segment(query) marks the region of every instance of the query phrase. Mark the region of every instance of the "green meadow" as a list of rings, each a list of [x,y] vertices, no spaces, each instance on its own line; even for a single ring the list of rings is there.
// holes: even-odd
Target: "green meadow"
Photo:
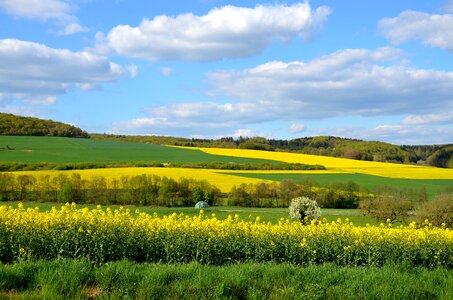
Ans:
[[[296,182],[311,181],[323,185],[335,182],[341,182],[345,183],[350,181],[366,187],[372,190],[377,187],[382,186],[387,186],[402,189],[419,189],[425,187],[429,196],[431,197],[437,193],[453,188],[453,180],[431,179],[408,179],[392,178],[362,174],[261,174],[239,173],[235,173],[234,175],[246,177],[277,181],[288,180],[292,180]]]
[[[7,162],[18,162],[37,163],[41,162],[62,163],[95,162],[132,162],[139,161],[172,162],[221,162],[226,163],[230,162],[239,163],[276,163],[275,161],[258,159],[241,158],[215,155],[208,154],[198,150],[188,150],[180,148],[159,145],[91,139],[55,137],[27,136],[0,136],[0,161]]]

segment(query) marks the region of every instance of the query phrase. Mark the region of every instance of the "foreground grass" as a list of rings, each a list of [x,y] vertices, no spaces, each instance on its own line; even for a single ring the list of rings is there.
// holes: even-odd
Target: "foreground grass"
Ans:
[[[278,222],[281,218],[285,219],[289,217],[288,208],[254,208],[230,206],[216,206],[205,210],[206,215],[214,213],[219,220],[227,219],[229,215],[233,215],[237,214],[243,220],[248,220],[255,221],[256,217],[260,217],[263,222],[270,222],[274,224]],[[348,218],[354,225],[379,225],[379,222],[373,218],[361,215],[360,209],[322,209],[322,217],[330,221],[334,221],[339,218],[344,219]],[[199,210],[191,207],[161,207],[139,206],[128,205],[124,207],[134,212],[137,208],[142,212],[150,214],[156,213],[160,216],[170,215],[174,213],[180,214],[181,213],[188,216],[195,216],[199,215]],[[60,208],[65,204],[57,203],[23,202],[24,208],[32,208],[39,207],[40,211],[49,211],[53,207]],[[9,206],[18,207],[19,201],[10,201],[8,202],[0,202],[0,206]],[[90,209],[96,208],[95,204],[78,204],[77,207],[82,208],[86,207]],[[120,205],[107,205],[102,208],[118,209]]]
[[[318,266],[300,267],[287,264],[242,264],[219,267],[202,265],[194,263],[179,265],[151,264],[138,264],[126,261],[111,263],[97,267],[84,260],[58,260],[54,261],[22,262],[10,265],[0,265],[0,298],[43,299],[155,299],[453,299],[453,272],[441,269],[431,270],[420,268],[411,268],[400,265],[387,265],[381,268],[370,267],[350,268],[327,264]]]

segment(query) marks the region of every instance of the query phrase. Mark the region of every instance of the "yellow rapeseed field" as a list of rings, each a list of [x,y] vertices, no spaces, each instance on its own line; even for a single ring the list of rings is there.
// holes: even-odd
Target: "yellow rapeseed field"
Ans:
[[[54,259],[58,257],[85,258],[98,263],[123,259],[141,262],[183,263],[193,261],[210,264],[225,264],[243,262],[285,262],[297,264],[332,263],[355,266],[368,265],[379,266],[389,262],[404,262],[412,266],[438,267],[453,268],[453,231],[447,228],[436,228],[427,223],[419,225],[413,223],[407,226],[394,226],[390,223],[379,226],[356,227],[346,221],[312,223],[307,225],[283,219],[277,224],[264,223],[257,217],[256,221],[243,221],[237,216],[230,215],[226,220],[218,220],[215,215],[205,216],[202,211],[199,216],[191,217],[177,214],[161,217],[139,212],[132,212],[122,208],[115,210],[98,208],[93,210],[76,208],[75,204],[63,206],[60,211],[54,208],[47,212],[41,212],[37,209],[24,209],[20,203],[18,208],[0,206],[0,262],[10,262],[29,259]]]
[[[255,158],[280,161],[290,163],[319,164],[324,166],[329,170],[316,172],[310,171],[300,171],[292,172],[301,174],[306,173],[314,174],[317,173],[357,173],[394,178],[421,179],[453,179],[453,169],[446,169],[430,167],[399,164],[376,162],[354,160],[350,159],[294,153],[265,151],[238,149],[212,148],[200,148],[184,147],[187,149],[197,149],[209,154],[249,158]],[[253,171],[253,173],[264,173],[261,171]],[[276,173],[274,170],[270,173]]]
[[[199,180],[205,180],[219,188],[223,192],[229,192],[234,185],[238,186],[242,183],[248,183],[271,182],[261,179],[247,178],[224,174],[218,170],[200,169],[178,168],[159,168],[155,167],[145,168],[132,167],[130,168],[110,168],[96,169],[74,170],[63,171],[59,170],[33,171],[25,171],[11,172],[11,174],[18,175],[32,175],[36,177],[45,175],[49,175],[52,177],[58,176],[58,174],[65,174],[69,176],[73,173],[77,173],[81,175],[82,179],[88,179],[97,176],[103,176],[108,180],[119,179],[123,176],[133,176],[145,174],[147,175],[151,174],[161,176],[165,176],[177,180],[183,177],[186,178],[193,178]]]

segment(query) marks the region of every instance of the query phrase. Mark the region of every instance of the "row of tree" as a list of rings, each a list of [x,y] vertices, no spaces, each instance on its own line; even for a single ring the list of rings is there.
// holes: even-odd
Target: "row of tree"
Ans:
[[[15,175],[7,173],[0,173],[0,200],[5,201],[15,200],[64,203],[69,202],[83,203],[106,204],[169,206],[193,206],[195,193],[199,199],[200,190],[203,194],[202,200],[214,205],[221,195],[220,190],[206,181],[182,178],[177,181],[171,178],[152,175],[123,176],[118,179],[107,180],[104,176],[94,176],[88,179],[84,179],[77,173],[67,176],[63,174],[53,177],[46,175],[41,176],[23,175]]]
[[[388,187],[379,187],[370,192],[366,187],[350,182],[336,182],[320,186],[317,182],[310,180],[295,183],[291,180],[284,180],[280,182],[267,182],[243,184],[233,187],[229,193],[221,193],[220,189],[204,180],[182,178],[178,180],[154,175],[123,176],[119,178],[107,179],[101,176],[94,176],[87,179],[82,177],[77,173],[73,173],[69,176],[63,174],[53,177],[49,175],[34,176],[30,175],[16,175],[9,173],[0,173],[0,201],[6,201],[15,200],[65,203],[70,202],[82,203],[107,204],[169,206],[184,206],[189,207],[202,200],[207,202],[211,205],[229,205],[249,207],[288,207],[292,198],[304,196],[314,200],[323,208],[358,208],[360,203],[366,212],[368,203],[370,215],[373,209],[374,199],[392,199],[391,203],[395,199],[403,199],[405,207],[413,208],[420,203],[424,203],[428,201],[427,189],[400,189]]]
[[[296,163],[237,163],[231,162],[227,163],[221,162],[180,162],[166,163],[137,161],[139,162],[93,162],[71,163],[61,163],[39,162],[41,163],[0,162],[0,172],[30,171],[41,170],[78,170],[89,169],[112,168],[137,167],[156,167],[204,169],[231,170],[325,170],[326,168],[321,165],[312,165]]]

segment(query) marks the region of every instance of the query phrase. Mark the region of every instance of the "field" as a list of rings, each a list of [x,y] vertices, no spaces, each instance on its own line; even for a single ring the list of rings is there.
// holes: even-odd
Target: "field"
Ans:
[[[395,265],[387,265],[380,268],[375,267],[347,268],[331,264],[307,266],[303,268],[289,264],[254,264],[250,263],[230,265],[221,267],[205,265],[195,263],[175,265],[157,264],[141,264],[125,261],[115,262],[95,267],[87,260],[60,260],[55,261],[21,262],[11,265],[0,265],[0,297],[6,299],[176,299],[279,299],[283,300],[306,299],[453,299],[453,273],[445,270],[429,270],[422,268],[413,268]]]
[[[237,214],[242,220],[250,220],[255,221],[258,216],[262,222],[269,222],[276,224],[279,220],[288,218],[288,208],[252,208],[228,206],[215,206],[204,210],[207,215],[215,214],[218,219],[222,220],[226,219],[231,215],[233,216]],[[362,216],[357,209],[327,209],[322,208],[322,217],[329,221],[335,221],[339,218],[343,220],[347,218],[355,225],[364,225],[369,224],[376,225],[380,224],[374,218]],[[139,210],[151,215],[155,213],[161,216],[168,216],[174,214],[183,214],[191,217],[199,215],[199,210],[192,207],[163,207],[141,206],[127,205],[123,208],[133,211]],[[30,202],[21,203],[25,209],[38,207],[40,211],[49,211],[54,207],[59,209],[66,204]],[[0,202],[0,206],[8,206],[17,207],[20,202],[15,201],[13,202]],[[78,208],[84,208],[95,209],[98,205],[90,204],[77,205]],[[102,207],[105,209],[107,207],[113,210],[121,208],[119,205],[110,205]]]
[[[430,196],[439,191],[453,187],[453,169],[445,169],[397,164],[362,161],[338,158],[291,153],[234,149],[198,148],[179,147],[88,139],[41,137],[10,137],[0,136],[0,143],[16,150],[0,151],[1,161],[30,162],[76,162],[129,161],[188,162],[277,163],[275,162],[318,164],[325,166],[328,170],[294,171],[233,171],[200,169],[166,168],[112,168],[75,171],[81,174],[82,178],[89,178],[95,176],[101,176],[118,179],[124,175],[154,174],[175,179],[183,177],[189,178],[204,179],[217,186],[224,192],[229,192],[233,186],[243,183],[257,183],[263,181],[280,181],[286,179],[291,179],[298,181],[308,178],[321,183],[352,181],[372,189],[377,186],[385,185],[403,188],[419,189],[425,186]],[[38,176],[48,174],[54,177],[62,172],[68,175],[74,171],[33,171],[34,172],[15,172],[19,174],[30,174]]]
[[[452,180],[448,179],[416,179],[392,178],[363,174],[349,174],[345,173],[341,174],[319,174],[307,173],[303,174],[299,173],[283,173],[279,174],[274,172],[262,173],[244,173],[233,173],[236,175],[252,178],[275,181],[289,180],[293,180],[296,182],[307,180],[312,180],[320,184],[328,184],[334,182],[347,182],[351,181],[366,187],[371,190],[377,186],[389,186],[399,188],[409,189],[425,187],[429,196],[431,197],[435,194],[448,188],[452,188],[453,186]]]
[[[204,148],[196,148],[193,150],[200,150],[206,153],[216,155],[225,155],[244,158],[265,159],[293,163],[319,164],[325,166],[330,172],[347,173],[355,173],[372,175],[393,178],[420,179],[453,179],[453,169],[447,169],[399,164],[354,160],[349,159],[293,153],[264,151],[236,149]],[[189,150],[194,148],[185,148]]]
[[[435,228],[428,223],[403,225],[398,226],[389,223],[378,226],[355,226],[346,221],[320,222],[312,222],[308,224],[282,219],[275,224],[262,222],[259,216],[254,220],[242,220],[236,215],[220,220],[213,214],[207,217],[202,209],[198,215],[192,217],[175,214],[164,216],[152,215],[138,211],[132,211],[122,208],[116,210],[97,208],[93,209],[81,208],[68,204],[58,209],[42,212],[35,209],[25,209],[19,204],[18,208],[0,206],[0,261],[4,263],[22,260],[51,260],[59,258],[88,259],[97,264],[120,260],[128,260],[138,262],[186,263],[193,262],[216,265],[224,265],[247,262],[264,263],[290,263],[303,266],[316,264],[333,263],[343,266],[380,266],[390,263],[405,263],[411,266],[422,266],[428,268],[453,268],[453,231],[445,228]]]
[[[19,136],[0,136],[0,148],[4,148],[8,147],[14,150],[6,150],[0,151],[0,161],[9,162],[47,162],[60,163],[83,162],[122,162],[139,161],[172,162],[214,162],[257,163],[264,162],[273,163],[273,161],[258,159],[249,159],[245,158],[213,155],[205,153],[201,151],[189,151],[185,149],[158,145],[124,142],[109,141],[92,139],[49,137]]]
[[[264,299],[377,299],[409,298],[418,299],[451,299],[453,240],[451,229],[435,228],[429,224],[389,223],[381,224],[373,218],[362,216],[357,209],[322,209],[323,223],[306,225],[289,221],[287,208],[249,208],[230,206],[213,207],[202,212],[188,207],[113,206],[101,207],[91,204],[73,206],[51,203],[25,202],[0,202],[0,259],[4,264],[0,264],[0,298],[80,298],[245,299],[255,298]],[[309,179],[321,184],[352,181],[371,189],[380,185],[417,189],[425,186],[431,197],[437,191],[452,187],[453,170],[369,162],[300,154],[232,149],[196,149],[131,143],[76,139],[31,137],[0,137],[0,142],[12,149],[0,152],[1,161],[24,162],[114,162],[125,161],[270,163],[281,162],[325,165],[327,170],[300,171],[260,170],[241,171],[179,168],[114,168],[60,171],[33,171],[13,172],[17,175],[29,174],[38,177],[77,173],[86,179],[102,176],[109,180],[146,173],[177,179],[182,177],[206,180],[226,192],[243,183],[273,182],[288,179],[299,181]]]

